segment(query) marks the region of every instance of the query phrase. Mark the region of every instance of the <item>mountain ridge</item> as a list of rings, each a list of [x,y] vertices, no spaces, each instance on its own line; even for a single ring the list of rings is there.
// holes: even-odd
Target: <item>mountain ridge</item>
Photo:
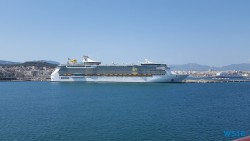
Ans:
[[[56,61],[50,60],[35,60],[31,61],[19,62],[8,61],[4,60],[0,60],[0,65],[6,65],[10,64],[11,65],[16,64],[20,64],[28,62],[45,62],[46,63],[59,65],[60,63]]]
[[[3,64],[20,64],[20,62],[15,62],[3,60],[0,60],[0,65]]]
[[[16,62],[6,61],[0,60],[0,66],[12,67],[17,66],[35,66],[40,68],[43,67],[48,67],[53,68],[57,67],[59,63],[55,61],[40,60],[38,61],[27,61],[22,63],[20,62]]]
[[[250,71],[250,63],[246,63],[232,64],[220,67],[204,65],[202,65],[195,63],[187,63],[189,64],[177,65],[169,65],[172,70],[179,71],[206,71],[210,70],[221,71],[227,71],[231,70],[244,71]]]

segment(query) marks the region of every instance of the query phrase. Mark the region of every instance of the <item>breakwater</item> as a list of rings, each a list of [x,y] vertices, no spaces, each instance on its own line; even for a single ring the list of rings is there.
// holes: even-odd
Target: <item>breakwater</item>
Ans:
[[[197,80],[185,80],[182,82],[187,83],[223,83],[238,82],[250,82],[250,79],[238,80],[233,80],[227,79],[229,80],[225,79],[219,79],[211,80],[199,79]]]

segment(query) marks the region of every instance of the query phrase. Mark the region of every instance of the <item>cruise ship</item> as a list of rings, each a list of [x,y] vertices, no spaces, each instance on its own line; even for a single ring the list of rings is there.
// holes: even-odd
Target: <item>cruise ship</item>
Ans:
[[[60,81],[64,82],[71,81],[76,81],[99,82],[163,82],[181,82],[189,75],[179,75],[171,71],[169,67],[165,64],[154,63],[148,60],[144,60],[146,61],[137,65],[119,65],[114,63],[110,65],[101,65],[101,62],[92,60],[88,56],[84,56],[83,62],[78,63],[76,59],[69,59],[68,63],[59,65],[54,71],[51,75],[51,81]]]
[[[218,78],[243,78],[243,76],[236,71],[232,72],[221,72],[217,73],[215,77]]]

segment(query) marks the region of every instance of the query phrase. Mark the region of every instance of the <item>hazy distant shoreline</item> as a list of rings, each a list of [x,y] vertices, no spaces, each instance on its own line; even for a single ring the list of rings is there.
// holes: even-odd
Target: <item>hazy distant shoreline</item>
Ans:
[[[214,66],[205,65],[194,63],[189,63],[185,64],[168,64],[172,71],[205,71],[209,70],[220,71],[227,71],[231,70],[244,71],[250,71],[250,63],[228,64],[230,65],[220,66],[222,67]],[[31,61],[27,61],[23,63],[18,62],[14,62],[10,61],[0,60],[0,66],[4,66],[8,67],[15,66],[43,66],[50,67],[54,68],[59,65],[59,62],[55,61],[47,60]]]
[[[2,65],[0,60],[0,81],[9,81],[13,82],[28,81],[34,81],[32,82],[39,81],[37,82],[46,81],[50,81],[50,76],[54,70],[58,65],[59,64],[53,64],[49,62],[56,62],[54,61],[47,62],[45,61],[34,61],[26,62],[18,64],[11,64],[14,62],[2,61],[2,62],[6,63]],[[200,79],[204,79],[206,77],[213,77],[219,72],[223,70],[228,70],[227,73],[232,73],[236,72],[249,78],[250,74],[250,64],[239,64],[229,65],[224,67],[220,69],[212,68],[208,66],[201,65],[195,64],[185,64],[183,65],[170,65],[171,70],[176,72],[178,74],[187,74],[192,77],[196,77]]]

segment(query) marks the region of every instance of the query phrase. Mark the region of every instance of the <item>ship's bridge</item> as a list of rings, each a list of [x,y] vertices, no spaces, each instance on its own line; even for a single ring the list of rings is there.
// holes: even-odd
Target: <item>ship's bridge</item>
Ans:
[[[87,56],[84,56],[84,57],[83,61],[84,65],[99,65],[102,63],[99,61],[95,61],[91,59]]]
[[[155,63],[147,59],[144,60],[146,61],[140,64],[143,65],[160,65],[162,64],[156,63]]]
[[[164,70],[169,69],[171,69],[165,64],[155,63],[147,59],[145,59],[145,62],[141,63],[141,66],[159,66],[157,68],[159,69],[160,68]]]

